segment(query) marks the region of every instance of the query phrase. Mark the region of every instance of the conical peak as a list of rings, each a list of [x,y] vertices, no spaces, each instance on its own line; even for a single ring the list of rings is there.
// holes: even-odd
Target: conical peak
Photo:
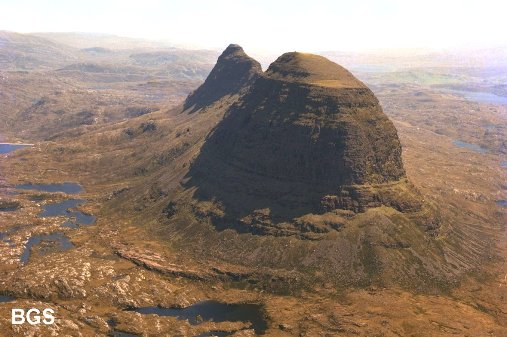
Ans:
[[[237,94],[251,84],[262,72],[262,68],[259,62],[248,56],[239,45],[230,44],[219,57],[214,67],[203,84],[191,94],[187,98],[184,104],[184,110],[191,107],[195,110],[209,105],[225,96]]]
[[[224,72],[234,72],[238,71],[241,72],[245,71],[259,74],[262,73],[262,68],[259,62],[258,62],[245,53],[242,47],[236,44],[230,44],[222,53],[219,57],[215,66],[210,75],[217,71]]]
[[[225,50],[226,51],[232,49],[238,49],[243,50],[241,46],[240,45],[231,43]]]
[[[223,63],[225,61],[233,61],[233,63],[240,62],[244,62],[251,63],[256,68],[258,63],[259,70],[262,71],[260,64],[255,60],[246,54],[241,46],[236,44],[230,44],[222,53],[217,60],[217,64]]]
[[[274,62],[270,65],[266,73],[267,76],[273,79],[310,84],[321,86],[339,88],[365,88],[366,86],[356,78],[346,69],[322,56],[312,54],[295,52],[290,52],[282,55]]]
[[[239,53],[246,55],[243,49],[240,45],[236,44],[231,44],[223,51],[222,55],[227,55]]]

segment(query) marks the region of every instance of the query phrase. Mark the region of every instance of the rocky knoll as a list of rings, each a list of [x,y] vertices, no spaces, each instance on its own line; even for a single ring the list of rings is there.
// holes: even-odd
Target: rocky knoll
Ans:
[[[200,201],[212,201],[212,208],[198,203],[195,207],[198,214],[211,217],[217,227],[228,227],[260,234],[289,235],[305,232],[326,232],[331,228],[339,228],[341,222],[329,226],[301,225],[301,217],[308,214],[323,214],[342,209],[356,213],[384,205],[406,213],[424,212],[421,198],[407,180],[401,157],[401,147],[394,124],[387,118],[371,90],[344,68],[320,56],[295,52],[283,54],[262,74],[250,59],[244,59],[242,50],[229,46],[206,81],[187,101],[197,105],[205,105],[209,97],[216,96],[216,81],[222,73],[235,73],[237,61],[229,71],[229,57],[235,58],[241,54],[247,76],[236,76],[234,81],[224,81],[224,87],[239,89],[247,92],[229,108],[225,116],[205,142],[189,173],[188,187],[196,187],[195,198]],[[426,219],[420,224],[430,229],[435,227],[435,219]]]
[[[202,108],[212,103],[225,96],[235,94],[254,80],[262,73],[261,65],[255,60],[249,57],[240,46],[231,43],[218,58],[216,65],[211,72],[202,86],[189,95],[184,104],[184,108],[195,110]]]

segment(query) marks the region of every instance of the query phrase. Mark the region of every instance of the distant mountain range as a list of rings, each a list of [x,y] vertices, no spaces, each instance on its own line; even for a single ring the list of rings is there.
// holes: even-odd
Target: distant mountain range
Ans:
[[[197,76],[205,77],[219,52],[204,50],[187,50],[175,48],[167,44],[114,36],[112,35],[72,33],[50,33],[22,34],[4,31],[0,31],[0,70],[43,70],[63,68],[75,63],[101,63],[150,66],[154,67],[161,66],[176,68],[193,68]],[[204,71],[199,70],[194,67],[201,67]],[[173,70],[172,75],[177,75]]]

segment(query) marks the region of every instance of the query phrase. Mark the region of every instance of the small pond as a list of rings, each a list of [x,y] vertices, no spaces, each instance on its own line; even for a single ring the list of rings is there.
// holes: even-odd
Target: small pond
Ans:
[[[497,205],[505,207],[506,205],[507,207],[507,200],[497,200],[496,203]]]
[[[20,206],[21,205],[13,203],[9,203],[1,204],[0,202],[0,212],[12,212],[18,210]]]
[[[0,143],[0,154],[6,154],[16,150],[32,146],[33,145],[25,144],[18,144],[4,143]]]
[[[0,303],[12,302],[15,301],[15,298],[8,296],[0,295]]]
[[[204,301],[185,308],[173,308],[151,307],[146,307],[130,310],[143,314],[155,314],[161,316],[170,316],[175,317],[181,320],[188,320],[190,324],[195,325],[203,321],[226,322],[224,321],[238,322],[249,322],[257,334],[263,334],[267,328],[267,322],[262,305],[256,304],[229,304],[216,301]]]
[[[12,212],[17,210],[19,208],[17,207],[13,206],[15,207],[6,207],[0,208],[0,212]]]
[[[488,152],[488,150],[478,145],[465,142],[458,140],[453,140],[452,143],[457,146],[463,148],[465,148],[472,151],[484,154]]]
[[[90,225],[96,222],[96,216],[86,214],[80,211],[70,210],[74,208],[87,202],[83,199],[67,199],[56,203],[47,204],[42,206],[43,210],[38,216],[43,217],[65,216],[69,219],[62,225],[65,227],[76,228],[80,225]]]
[[[73,248],[74,246],[68,237],[62,233],[56,232],[51,234],[35,235],[30,237],[25,246],[25,248],[20,258],[20,262],[25,265],[29,260],[31,253],[33,247],[44,243],[50,244],[39,249],[39,254],[44,255],[56,251],[65,251]]]

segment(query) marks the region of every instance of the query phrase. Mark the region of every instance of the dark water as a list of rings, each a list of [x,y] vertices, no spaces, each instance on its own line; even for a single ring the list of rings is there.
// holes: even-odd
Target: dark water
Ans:
[[[20,207],[18,206],[9,206],[7,207],[0,207],[0,212],[10,212],[15,211]]]
[[[172,308],[150,307],[145,307],[131,310],[143,314],[154,314],[162,316],[170,316],[175,317],[181,320],[188,320],[190,324],[195,325],[200,323],[199,316],[205,321],[211,320],[215,322],[233,321],[250,322],[253,328],[257,334],[263,334],[267,328],[267,323],[264,312],[261,305],[255,304],[228,304],[215,301],[203,301],[186,308]]]
[[[15,186],[17,189],[26,190],[37,190],[47,192],[63,192],[69,194],[77,194],[83,191],[82,187],[76,183],[70,183],[66,183],[54,184],[23,184]]]
[[[83,204],[87,201],[86,200],[80,199],[68,199],[63,201],[55,203],[47,204],[42,206],[43,210],[39,215],[39,217],[65,216],[69,218],[63,225],[64,227],[77,228],[78,225],[89,225],[94,224],[96,220],[95,216],[85,214],[79,211],[75,211],[69,210]]]
[[[505,207],[506,205],[507,207],[507,200],[497,200],[496,203],[497,205]]]
[[[507,162],[503,161],[505,162],[502,162],[502,167],[507,168]]]
[[[6,296],[0,295],[0,303],[2,303],[11,302],[15,300],[15,298],[8,296]]]
[[[28,145],[10,144],[0,143],[0,154],[6,154],[21,148],[29,147],[32,145]]]
[[[94,224],[96,220],[95,216],[86,214],[80,211],[74,210],[70,210],[87,202],[83,199],[68,199],[55,203],[47,204],[42,206],[43,211],[37,216],[42,217],[47,217],[64,216],[68,218],[62,225],[63,227],[74,228],[78,228],[79,225],[89,225]],[[16,188],[26,190],[37,190],[47,192],[63,192],[69,194],[76,194],[83,191],[82,187],[76,183],[61,183],[59,184],[31,184],[17,185]],[[31,197],[31,201],[42,201],[45,197],[40,195]]]
[[[453,140],[452,143],[457,146],[459,147],[468,149],[472,151],[484,154],[488,152],[488,150],[478,145],[464,142],[459,140]]]
[[[22,264],[26,264],[30,257],[32,247],[40,244],[43,242],[47,242],[51,243],[51,247],[45,247],[39,250],[40,255],[44,255],[53,251],[65,251],[73,248],[74,246],[67,236],[62,233],[57,232],[49,234],[42,235],[38,235],[30,237],[21,256],[20,260]]]

